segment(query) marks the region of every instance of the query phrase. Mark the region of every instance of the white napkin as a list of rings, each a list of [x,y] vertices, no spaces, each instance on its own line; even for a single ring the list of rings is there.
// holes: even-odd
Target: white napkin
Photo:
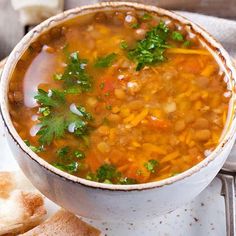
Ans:
[[[65,0],[11,0],[12,5],[15,10],[19,11],[20,19],[21,23],[24,25],[32,25],[37,24],[53,15],[57,14],[62,11],[63,11],[64,1]]]

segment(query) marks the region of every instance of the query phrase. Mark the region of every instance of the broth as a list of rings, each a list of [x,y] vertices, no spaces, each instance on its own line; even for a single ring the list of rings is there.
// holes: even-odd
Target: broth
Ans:
[[[94,181],[118,184],[133,184],[161,180],[183,172],[203,160],[218,144],[226,120],[230,93],[224,80],[224,74],[213,57],[197,36],[188,32],[185,27],[164,17],[141,11],[128,10],[126,11],[108,11],[87,14],[68,21],[46,32],[28,48],[17,64],[10,83],[9,92],[10,113],[14,125],[19,134],[29,147],[41,157],[56,167],[71,174]]]

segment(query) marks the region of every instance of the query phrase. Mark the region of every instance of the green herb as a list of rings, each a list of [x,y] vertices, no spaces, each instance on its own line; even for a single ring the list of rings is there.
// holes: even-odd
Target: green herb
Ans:
[[[86,72],[87,60],[85,59],[81,59],[79,56],[78,52],[75,52],[71,53],[68,59],[67,66],[61,78],[64,82],[64,87],[68,92],[68,89],[73,89],[73,92],[75,88],[79,89],[76,91],[79,91],[86,92],[90,90],[92,86],[92,79],[88,73]]]
[[[107,110],[111,110],[112,108],[112,106],[111,105],[107,105],[106,108]]]
[[[24,140],[25,143],[33,152],[38,153],[44,151],[44,147],[42,145],[38,147],[31,145],[29,141],[28,140]]]
[[[105,164],[101,166],[100,166],[96,172],[97,173],[92,173],[90,172],[86,177],[86,179],[94,181],[99,182],[110,184],[114,183],[121,184],[135,184],[138,182],[134,179],[126,177],[122,177],[121,173],[117,171],[115,166],[109,164]]]
[[[173,40],[178,41],[183,41],[184,39],[183,35],[179,32],[177,31],[173,31],[171,36]]]
[[[39,113],[40,113],[44,116],[48,116],[50,114],[50,110],[49,107],[45,106],[47,107],[40,107],[39,109]]]
[[[128,47],[128,45],[126,41],[121,41],[120,44],[120,48],[123,49],[127,49]]]
[[[97,171],[97,177],[99,182],[104,182],[105,180],[109,180],[111,181],[118,177],[118,174],[115,167],[113,165],[107,164],[105,164],[101,166]]]
[[[183,44],[184,47],[188,47],[192,45],[192,42],[188,40],[186,40]]]
[[[58,80],[58,81],[62,80],[62,74],[54,74],[53,78],[54,80]]]
[[[64,146],[66,147],[63,147],[58,150],[57,151],[57,156],[61,158],[64,158],[67,154],[68,156],[69,151],[69,147],[68,146]]]
[[[93,181],[98,182],[98,179],[96,174],[91,172],[86,175],[86,179],[89,180]]]
[[[52,163],[53,166],[61,170],[71,173],[76,173],[78,170],[80,166],[81,165],[77,162],[73,162],[69,164],[56,163]]]
[[[40,136],[39,141],[41,144],[45,144],[49,145],[53,139],[57,139],[63,137],[66,131],[72,126],[70,132],[77,136],[82,137],[88,134],[88,121],[92,121],[92,115],[88,112],[86,110],[83,106],[78,106],[76,107],[80,115],[72,113],[71,111],[66,111],[62,109],[65,102],[64,92],[61,92],[57,90],[50,90],[47,94],[47,92],[39,88],[38,93],[35,97],[37,101],[41,106],[39,110],[43,116],[39,118],[41,128],[36,134]]]
[[[85,156],[84,152],[80,151],[81,150],[77,150],[74,152],[74,156],[78,159],[81,160],[85,158]]]
[[[86,107],[81,106],[77,106],[77,108],[80,112],[84,119],[88,121],[91,121],[93,118],[91,114],[92,113],[87,112],[85,108]]]
[[[142,40],[138,41],[135,47],[128,52],[128,57],[132,60],[136,61],[137,65],[136,69],[137,71],[141,70],[144,66],[149,66],[157,63],[162,62],[166,59],[164,55],[165,49],[169,47],[170,46],[166,43],[169,32],[169,30],[167,26],[162,22],[160,22],[158,26],[152,28],[151,30],[147,32],[145,38]]]
[[[137,184],[137,180],[130,178],[126,177],[122,177],[121,179],[120,177],[119,184],[129,185],[130,184]]]
[[[54,116],[50,115],[48,116],[39,118],[41,127],[37,134],[38,135],[40,136],[39,141],[41,144],[45,144],[49,145],[55,137],[55,139],[57,139],[63,137],[65,133],[66,126],[65,122],[65,118],[62,116]]]
[[[150,172],[153,173],[155,173],[156,169],[156,168],[158,164],[157,160],[152,159],[148,161],[149,162],[144,163],[145,168]]]
[[[149,13],[144,13],[142,17],[140,18],[144,21],[148,21],[152,19],[152,15],[148,14]]]
[[[137,23],[133,23],[131,26],[131,28],[136,29],[140,27],[141,26]]]
[[[112,64],[115,60],[117,58],[117,54],[113,53],[110,54],[106,56],[97,58],[95,62],[94,66],[98,68],[106,68],[112,65]]]
[[[101,83],[100,83],[99,87],[103,90],[105,86],[105,83],[103,82]]]
[[[106,96],[110,96],[110,92],[109,91],[104,94]]]
[[[38,103],[44,107],[58,107],[64,103],[65,101],[65,99],[64,92],[62,92],[58,90],[50,90],[47,92],[42,89],[38,89],[38,93],[34,98],[36,99]]]
[[[64,90],[64,93],[69,94],[80,94],[81,93],[81,89],[77,87],[69,87],[71,88],[66,88],[68,89]]]

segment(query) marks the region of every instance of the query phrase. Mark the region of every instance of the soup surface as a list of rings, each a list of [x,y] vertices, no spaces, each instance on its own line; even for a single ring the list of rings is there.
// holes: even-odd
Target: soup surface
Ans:
[[[10,113],[13,123],[19,134],[29,147],[41,157],[59,169],[86,179],[111,184],[133,184],[161,180],[178,174],[194,166],[206,157],[217,145],[223,129],[226,118],[230,93],[224,80],[225,75],[208,50],[197,36],[190,32],[178,22],[174,22],[165,17],[160,17],[152,13],[128,10],[126,11],[108,11],[87,14],[68,21],[50,30],[43,35],[28,48],[17,64],[10,83],[9,92]]]

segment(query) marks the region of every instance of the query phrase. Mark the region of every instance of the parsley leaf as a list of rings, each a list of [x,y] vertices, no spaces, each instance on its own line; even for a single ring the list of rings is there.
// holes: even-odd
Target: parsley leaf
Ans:
[[[63,147],[57,150],[57,156],[61,158],[64,158],[69,152],[69,148],[70,147],[66,146],[64,147]]]
[[[78,159],[81,160],[85,158],[85,156],[84,152],[80,151],[82,150],[77,150],[74,152],[74,156]]]
[[[117,58],[117,54],[116,53],[112,53],[108,55],[103,57],[98,57],[95,62],[94,65],[95,67],[100,68],[106,68],[112,65],[112,64],[115,60]]]
[[[183,35],[179,32],[177,31],[173,31],[171,36],[173,40],[178,41],[183,41],[184,39]]]
[[[152,19],[152,15],[148,14],[149,13],[144,13],[142,17],[141,18],[142,20],[147,21]]]
[[[151,30],[147,32],[145,38],[142,40],[138,41],[135,47],[128,52],[128,57],[132,60],[136,61],[137,65],[136,69],[137,71],[141,70],[144,66],[147,66],[155,64],[159,62],[163,62],[166,59],[164,55],[165,49],[169,47],[169,46],[166,41],[169,33],[169,29],[168,28],[165,24],[164,22],[160,22],[157,26],[152,28]]]
[[[73,162],[69,164],[56,163],[52,163],[53,166],[63,171],[70,172],[68,173],[73,173],[77,172],[80,166],[81,165],[77,162]]]
[[[72,90],[74,94],[75,90],[77,88],[76,92],[86,92],[90,90],[92,86],[92,79],[88,73],[86,72],[87,60],[85,59],[81,59],[79,56],[78,52],[73,52],[69,57],[68,59],[67,66],[64,72],[61,77],[61,80],[64,81],[64,88],[68,91]]]
[[[144,166],[149,172],[154,173],[156,172],[156,168],[158,164],[157,160],[152,159],[148,161],[149,162],[144,163]]]
[[[38,147],[36,146],[31,145],[29,141],[28,140],[24,140],[25,144],[34,152],[37,153],[44,151],[44,147],[42,145]]]
[[[128,46],[127,42],[123,40],[123,41],[120,42],[120,48],[123,49],[127,49],[128,47]]]
[[[100,182],[104,182],[106,180],[111,180],[109,181],[113,180],[118,177],[118,174],[115,167],[113,165],[107,164],[105,164],[101,166],[100,167],[97,171],[97,177],[99,181]]]
[[[49,145],[52,141],[55,137],[55,139],[60,138],[64,136],[66,127],[65,124],[65,118],[62,116],[54,116],[50,115],[48,116],[39,118],[41,127],[39,131],[38,130],[37,135],[40,135],[39,141],[40,143]]]
[[[34,97],[40,105],[44,106],[53,107],[58,107],[65,102],[65,98],[64,93],[58,90],[50,90],[47,92],[42,89],[38,89],[38,94]]]
[[[97,169],[96,173],[89,173],[86,177],[86,179],[94,181],[99,182],[110,184],[114,183],[121,184],[135,184],[138,182],[134,179],[126,177],[122,177],[122,174],[116,170],[116,167],[110,164],[104,164]]]

